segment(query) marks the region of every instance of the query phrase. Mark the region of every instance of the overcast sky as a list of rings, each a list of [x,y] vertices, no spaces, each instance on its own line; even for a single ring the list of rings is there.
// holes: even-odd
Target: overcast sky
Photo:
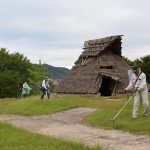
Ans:
[[[11,53],[16,51],[22,53],[30,59],[32,63],[36,63],[40,60],[44,63],[55,66],[71,68],[76,60],[83,50],[82,51],[84,41],[114,35],[123,35],[122,46],[122,54],[132,60],[150,54],[150,0],[78,0],[0,0],[0,46],[8,49]]]

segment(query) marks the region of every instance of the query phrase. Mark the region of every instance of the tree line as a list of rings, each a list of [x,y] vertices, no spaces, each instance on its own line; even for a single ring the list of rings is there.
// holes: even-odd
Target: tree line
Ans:
[[[17,52],[13,53],[9,53],[9,51],[5,48],[1,48],[0,51],[0,98],[9,97],[19,97],[21,93],[23,83],[27,81],[32,88],[32,94],[39,94],[39,89],[42,81],[46,76],[51,77],[52,75],[41,62],[40,60],[39,63],[40,64],[32,64],[29,59],[22,54],[21,54]],[[140,66],[141,67],[143,72],[146,74],[147,78],[147,82],[150,83],[150,55],[149,55],[142,57],[133,61],[132,61],[126,57],[124,57],[125,61],[131,66],[135,65],[135,64]],[[53,82],[50,82],[50,84],[52,88],[52,90],[54,89],[54,85]]]
[[[22,54],[21,54],[17,52],[13,53],[9,53],[9,51],[5,48],[1,48],[0,51],[0,96],[1,98],[8,97],[20,97],[21,92],[23,83],[27,81],[32,88],[32,94],[39,94],[39,89],[42,81],[46,76],[51,77],[51,73],[49,73],[41,62],[39,60],[39,64],[37,64],[35,65],[31,63],[29,59]],[[53,87],[53,83],[50,83],[52,86]]]

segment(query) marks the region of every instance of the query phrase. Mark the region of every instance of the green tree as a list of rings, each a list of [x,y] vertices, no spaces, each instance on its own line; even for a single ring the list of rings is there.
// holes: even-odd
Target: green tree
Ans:
[[[129,66],[133,66],[134,65],[134,61],[132,61],[126,57],[123,56],[124,59]]]
[[[146,55],[148,56],[141,57],[140,60],[137,61],[136,59],[136,63],[140,66],[141,66],[143,72],[146,74],[147,78],[147,82],[150,83],[150,55]]]
[[[150,84],[150,55],[146,55],[146,56],[136,59],[133,61],[130,60],[126,57],[124,57],[125,60],[130,66],[137,65],[140,67],[141,67],[142,71],[146,74],[148,84],[149,82]]]
[[[28,57],[24,57],[23,54],[19,54],[18,52],[10,54],[8,53],[10,52],[6,50],[8,49],[2,48],[0,50],[0,97],[17,97],[19,96],[21,91],[20,90],[20,84],[21,86],[23,82],[28,81],[28,80],[31,76],[30,69],[32,68],[32,64],[30,62],[27,58]]]

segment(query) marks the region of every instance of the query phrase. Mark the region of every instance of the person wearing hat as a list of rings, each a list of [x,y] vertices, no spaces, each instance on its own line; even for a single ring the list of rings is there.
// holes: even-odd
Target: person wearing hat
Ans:
[[[148,90],[146,81],[146,77],[145,73],[144,73],[140,71],[140,67],[136,65],[134,66],[132,66],[133,75],[132,73],[131,79],[129,84],[125,89],[125,91],[128,91],[133,89],[134,91],[134,101],[132,114],[132,118],[135,119],[138,117],[138,109],[140,101],[140,99],[142,100],[143,108],[143,116],[148,116],[148,109],[149,105],[148,96]]]
[[[42,82],[41,89],[40,87],[41,95],[41,99],[42,99],[45,97],[43,96],[47,94],[47,98],[50,99],[50,92],[49,79],[47,76]]]

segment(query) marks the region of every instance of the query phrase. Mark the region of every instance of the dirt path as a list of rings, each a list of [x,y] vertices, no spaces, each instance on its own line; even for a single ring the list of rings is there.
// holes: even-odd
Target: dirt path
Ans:
[[[78,109],[74,109],[49,115],[29,117],[17,116],[7,116],[9,115],[0,116],[0,121],[3,121],[11,123],[16,126],[19,127],[27,129],[27,130],[37,132],[42,134],[74,140],[81,141],[89,145],[93,145],[98,144],[102,145],[106,150],[150,150],[150,136],[139,135],[131,134],[131,133],[114,130],[110,130],[100,129],[88,126],[84,124],[83,123],[83,118],[95,111],[95,109],[87,108],[76,108]]]

